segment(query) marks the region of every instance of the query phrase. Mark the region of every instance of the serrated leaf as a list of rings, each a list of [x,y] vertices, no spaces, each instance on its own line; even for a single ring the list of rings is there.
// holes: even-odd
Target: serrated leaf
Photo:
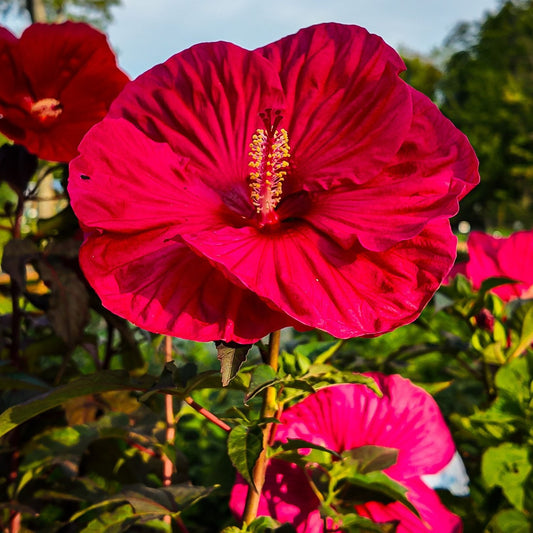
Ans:
[[[216,341],[215,343],[217,350],[217,357],[220,361],[221,369],[222,385],[226,387],[235,376],[246,359],[248,353],[252,345],[243,345],[231,342],[230,344],[223,341]]]
[[[358,472],[364,474],[375,471],[381,471],[393,465],[397,462],[399,450],[392,448],[370,445],[365,445],[343,452],[342,455],[348,464],[355,464]]]
[[[11,407],[0,413],[0,436],[4,435],[13,428],[37,415],[60,405],[71,398],[115,390],[129,390],[142,388],[142,383],[136,384],[125,370],[107,370],[80,377],[66,384],[34,397],[26,402]]]
[[[233,465],[245,480],[255,489],[255,485],[253,481],[253,469],[263,448],[263,433],[260,427],[256,426],[246,427],[241,425],[233,428],[230,432],[228,438],[228,455]]]

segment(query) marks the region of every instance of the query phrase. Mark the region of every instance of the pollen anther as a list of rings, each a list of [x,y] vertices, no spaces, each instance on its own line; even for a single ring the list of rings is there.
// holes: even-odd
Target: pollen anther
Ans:
[[[282,117],[277,113],[273,124],[271,120],[271,109],[261,115],[267,129],[257,129],[252,138],[249,166],[251,171],[250,176],[251,200],[258,213],[262,214],[262,219],[266,221],[276,218],[274,212],[281,199],[282,191],[282,184],[286,175],[289,164],[290,150],[287,131],[283,129],[275,129]]]

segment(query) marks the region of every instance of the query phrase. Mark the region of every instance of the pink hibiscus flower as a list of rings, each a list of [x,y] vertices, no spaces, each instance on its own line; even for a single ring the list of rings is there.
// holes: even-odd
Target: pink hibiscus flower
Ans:
[[[427,392],[398,375],[388,376],[370,372],[383,394],[381,398],[362,384],[343,384],[326,387],[286,410],[282,415],[276,433],[276,439],[282,443],[290,439],[301,439],[327,447],[339,453],[366,445],[374,445],[398,449],[397,463],[384,470],[385,474],[408,489],[407,496],[420,514],[420,519],[406,507],[398,502],[387,504],[372,502],[354,507],[357,513],[378,523],[399,521],[397,533],[416,533],[420,532],[457,533],[463,531],[460,519],[445,508],[434,491],[425,483],[424,478],[442,471],[454,459],[455,447],[448,429],[436,403]],[[279,460],[270,460],[257,515],[269,515],[282,522],[289,522],[301,533],[323,533],[323,523],[318,510],[319,500],[312,490],[303,471],[296,465]],[[231,493],[230,507],[237,516],[242,516],[248,488],[240,476]],[[433,480],[432,486],[441,486],[437,481]],[[465,494],[460,486],[456,492]]]
[[[34,24],[27,28],[18,39],[4,28],[0,29],[0,131],[15,142],[23,145],[31,152],[44,159],[67,162],[77,155],[77,146],[89,128],[104,117],[112,101],[128,81],[128,77],[117,67],[115,57],[108,44],[105,35],[84,23],[66,22],[62,24]]]
[[[479,289],[483,281],[490,277],[506,277],[518,281],[518,283],[508,284],[494,288],[493,292],[506,302],[518,298],[533,298],[533,230],[517,232],[506,238],[498,238],[482,232],[474,231],[470,233],[467,243],[469,258],[466,263],[461,263],[452,269],[452,273],[465,275],[472,283],[475,289]]]
[[[222,340],[249,343],[281,327],[319,328],[341,338],[384,333],[416,318],[452,266],[456,244],[447,219],[458,211],[458,200],[478,182],[477,161],[468,141],[428,100],[397,77],[404,66],[399,56],[378,37],[356,26],[321,23],[252,52],[224,42],[200,44],[178,54],[137,78],[123,91],[104,120],[92,129],[80,145],[80,156],[71,164],[69,190],[73,207],[87,235],[79,257],[86,276],[108,308],[145,329],[196,340]]]

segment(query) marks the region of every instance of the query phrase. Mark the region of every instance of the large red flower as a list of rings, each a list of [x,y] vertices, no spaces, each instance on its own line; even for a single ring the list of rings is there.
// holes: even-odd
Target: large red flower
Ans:
[[[288,439],[301,439],[325,446],[339,453],[366,445],[373,445],[398,449],[398,462],[384,471],[390,477],[408,489],[407,496],[420,514],[420,519],[406,507],[398,502],[389,504],[374,502],[356,506],[356,512],[378,523],[382,522],[399,521],[397,533],[457,533],[463,530],[460,519],[445,508],[434,491],[424,481],[425,476],[436,474],[453,460],[455,447],[448,429],[436,403],[427,392],[398,375],[388,376],[377,373],[371,373],[383,394],[381,398],[362,384],[342,384],[324,388],[284,412],[277,427],[276,440],[284,443]],[[319,501],[299,466],[279,460],[272,460],[267,468],[265,483],[259,506],[259,515],[271,516],[282,522],[289,522],[301,533],[323,533],[323,523],[318,509]],[[239,477],[232,491],[230,506],[237,516],[242,516],[248,488],[246,483]],[[464,474],[459,473],[458,490],[468,479]]]
[[[66,22],[62,24],[34,24],[27,28],[18,39],[4,28],[0,28],[0,131],[17,143],[23,145],[31,152],[46,160],[68,162],[78,154],[77,147],[85,133],[98,121],[104,117],[112,101],[128,81],[128,77],[117,67],[115,57],[108,44],[104,34],[84,23]]]
[[[107,117],[88,134],[80,145],[80,156],[71,164],[69,189],[74,209],[87,233],[80,264],[107,307],[146,329],[196,340],[253,341],[282,326],[317,327],[339,337],[381,334],[416,318],[454,262],[456,244],[447,219],[458,211],[458,200],[478,182],[477,161],[468,141],[428,100],[397,77],[404,66],[399,56],[378,37],[356,26],[323,23],[251,52],[225,42],[199,44],[170,58],[130,83],[113,105]]]
[[[458,264],[451,273],[463,273],[472,283],[474,288],[478,289],[483,281],[490,277],[506,277],[517,281],[519,283],[502,285],[491,290],[506,302],[516,298],[533,298],[533,230],[516,232],[505,238],[498,238],[482,232],[474,231],[470,233],[467,243],[469,258],[467,262]]]

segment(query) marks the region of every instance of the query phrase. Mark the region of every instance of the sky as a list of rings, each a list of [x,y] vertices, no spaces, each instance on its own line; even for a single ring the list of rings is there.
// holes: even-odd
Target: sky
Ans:
[[[428,55],[434,47],[441,45],[444,39],[459,21],[480,21],[487,11],[497,11],[500,0],[194,0],[123,0],[123,5],[114,10],[115,20],[108,28],[110,42],[118,54],[120,66],[129,74],[134,77],[156,64],[162,62],[172,55],[199,42],[225,40],[250,49],[266,44],[315,23],[332,21],[363,26],[384,38],[387,43],[396,48],[400,46]]]
[[[174,54],[199,42],[223,40],[229,41],[249,49],[264,45],[315,23],[332,21],[363,26],[384,38],[386,42],[395,48],[402,47],[427,55],[440,44],[459,21],[480,21],[487,11],[496,11],[501,0],[148,0],[122,0],[122,5],[113,10],[114,20],[107,29],[109,40],[118,57],[119,65],[133,78]],[[18,34],[23,29],[24,21],[10,20],[3,22]]]

